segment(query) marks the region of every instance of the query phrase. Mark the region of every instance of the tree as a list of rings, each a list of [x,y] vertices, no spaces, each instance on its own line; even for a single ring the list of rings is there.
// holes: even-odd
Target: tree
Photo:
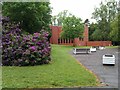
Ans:
[[[52,25],[56,25],[56,18],[57,20],[56,16],[52,16],[51,21],[52,19]]]
[[[118,28],[118,18],[119,20],[118,16],[113,20],[115,21],[111,22],[111,26],[110,24],[111,28],[110,37],[112,40],[113,41],[119,41],[118,35],[119,37]]]
[[[72,15],[68,10],[64,10],[62,11],[59,13],[57,13],[59,14],[52,17],[52,21],[54,24],[55,25],[62,26],[63,24],[64,19],[69,16],[73,16]],[[56,21],[57,21],[57,22],[56,23]]]
[[[89,40],[91,41],[95,39],[92,35],[97,29],[97,23],[91,23],[89,27]]]
[[[84,26],[81,19],[74,16],[74,15],[72,16],[66,17],[64,21],[63,22],[63,29],[62,27],[63,32],[61,33],[61,37],[64,38],[68,39],[81,38],[83,37],[83,32],[84,28],[83,30]]]
[[[103,35],[99,29],[97,28],[91,35],[91,36],[94,42],[95,41],[101,41],[103,37],[101,36]]]
[[[63,22],[66,17],[71,16],[73,15],[67,10],[65,10],[61,12],[57,15],[58,21],[58,25],[63,25]]]
[[[51,14],[51,9],[49,5],[51,3],[47,2],[9,2],[11,3],[7,2],[4,2],[3,5],[2,12],[4,16],[6,16],[10,17],[11,21],[15,22],[16,23],[20,23],[21,28],[25,31],[31,33],[35,32],[39,32],[43,27],[44,29],[49,31],[49,25],[51,21],[51,17],[50,12]]]
[[[109,1],[104,4],[103,2],[100,3],[100,7],[99,8],[95,8],[95,11],[93,13],[93,17],[92,18],[96,19],[98,26],[97,32],[96,30],[95,33],[94,32],[93,37],[98,36],[98,39],[101,40],[111,40],[110,35],[109,35],[111,31],[111,28],[110,23],[113,22],[115,17],[117,13],[117,4],[115,0],[111,1],[113,2],[109,2]]]

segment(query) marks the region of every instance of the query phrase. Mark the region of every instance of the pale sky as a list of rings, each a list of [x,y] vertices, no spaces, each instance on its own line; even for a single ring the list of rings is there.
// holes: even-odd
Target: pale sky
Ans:
[[[94,8],[97,7],[99,7],[99,5],[101,1],[105,2],[105,0],[50,0],[51,5],[49,6],[53,7],[52,11],[52,15],[56,15],[60,12],[64,10],[67,10],[74,15],[80,18],[84,21],[85,19],[89,19],[90,22],[94,22],[96,21],[91,19],[92,15],[93,11],[94,13]]]

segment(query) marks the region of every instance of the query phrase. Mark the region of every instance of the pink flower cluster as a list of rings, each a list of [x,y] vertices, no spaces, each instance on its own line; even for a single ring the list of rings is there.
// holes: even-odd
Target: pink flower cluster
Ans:
[[[30,50],[35,51],[36,49],[36,47],[35,46],[31,46],[30,49]]]

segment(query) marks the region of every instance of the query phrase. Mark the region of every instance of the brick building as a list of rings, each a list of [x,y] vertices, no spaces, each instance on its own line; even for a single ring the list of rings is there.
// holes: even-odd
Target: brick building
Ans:
[[[87,24],[84,25],[84,30],[83,37],[84,35],[83,39],[75,38],[74,41],[75,45],[78,46],[108,46],[112,45],[112,42],[110,41],[89,41],[89,29]],[[60,34],[62,31],[62,27],[60,26],[50,26],[50,27],[52,31],[52,35],[50,39],[50,43],[53,44],[68,45],[73,45],[73,40],[71,39],[62,39],[60,38]]]

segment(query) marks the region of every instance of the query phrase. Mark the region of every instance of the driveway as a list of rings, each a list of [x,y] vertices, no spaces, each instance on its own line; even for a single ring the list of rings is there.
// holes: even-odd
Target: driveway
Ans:
[[[79,54],[75,55],[71,53],[77,60],[87,68],[96,74],[100,80],[101,83],[107,85],[103,87],[105,87],[108,88],[106,87],[111,88],[118,88],[118,49],[116,48],[113,49],[107,49],[101,50],[97,50],[97,52],[94,52],[90,54]],[[105,54],[114,54],[116,58],[116,62],[115,66],[107,65],[103,65],[102,62],[102,55],[103,55]]]

